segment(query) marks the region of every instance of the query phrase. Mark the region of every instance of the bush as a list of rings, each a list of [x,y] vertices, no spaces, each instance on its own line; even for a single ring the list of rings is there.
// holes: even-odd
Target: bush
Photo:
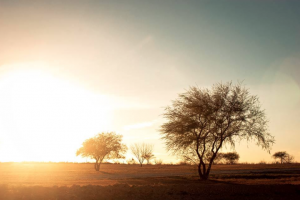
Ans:
[[[267,164],[266,161],[263,160],[258,163],[259,164]]]
[[[137,164],[137,163],[133,158],[131,159],[126,160],[127,164],[129,165],[133,164]]]
[[[162,159],[155,159],[154,161],[155,165],[162,165],[163,162]]]

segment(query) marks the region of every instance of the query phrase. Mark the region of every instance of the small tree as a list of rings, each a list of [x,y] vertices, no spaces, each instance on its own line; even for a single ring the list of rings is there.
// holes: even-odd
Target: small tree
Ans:
[[[235,164],[239,159],[240,157],[238,153],[234,152],[227,152],[229,153],[224,153],[222,157],[227,161],[227,163],[231,164]]]
[[[286,162],[290,164],[291,163],[294,161],[294,156],[290,155],[289,154],[286,160]]]
[[[288,154],[284,151],[280,152],[278,152],[274,153],[272,157],[276,160],[276,159],[280,159],[280,163],[283,164]]]
[[[94,167],[96,171],[100,171],[100,164],[106,159],[113,159],[124,158],[123,154],[126,153],[127,149],[126,145],[122,144],[122,135],[118,135],[113,132],[106,132],[108,133],[103,133],[99,134],[94,137],[88,139],[83,142],[82,147],[77,150],[76,154],[77,156],[81,155],[83,157],[88,157],[96,160]]]
[[[280,159],[280,162],[281,164],[286,163],[291,163],[293,161],[294,157],[291,155],[290,155],[285,151],[282,151],[274,153],[272,157],[276,160],[276,159]]]
[[[258,145],[261,145],[263,149],[269,150],[275,139],[267,132],[267,122],[264,111],[260,107],[258,97],[250,95],[248,90],[244,88],[241,84],[234,85],[231,83],[224,84],[220,83],[213,86],[211,90],[192,87],[186,92],[179,95],[179,98],[174,101],[171,106],[165,108],[164,116],[167,121],[161,127],[161,133],[166,143],[167,149],[176,154],[180,154],[189,157],[195,158],[198,166],[198,172],[200,179],[207,180],[213,163],[219,151],[224,145],[228,145],[234,147],[237,140],[247,139],[246,140],[256,139]]]
[[[155,158],[154,154],[150,153],[150,154],[144,156],[144,157],[147,162],[147,164],[150,164],[150,160]]]
[[[137,159],[140,164],[141,168],[144,161],[145,160],[153,158],[153,145],[144,143],[139,144],[137,143],[136,143],[132,145],[131,146],[130,148],[132,153]]]

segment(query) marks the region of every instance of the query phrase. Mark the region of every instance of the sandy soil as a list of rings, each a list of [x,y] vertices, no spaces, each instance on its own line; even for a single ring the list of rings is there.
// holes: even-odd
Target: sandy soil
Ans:
[[[196,166],[185,165],[181,166],[177,165],[145,165],[141,167],[137,165],[105,164],[101,165],[100,171],[96,172],[93,167],[93,164],[53,163],[0,163],[0,184],[11,184],[34,185],[51,186],[56,185],[63,186],[92,184],[103,185],[107,185],[118,182],[118,180],[133,178],[163,177],[186,176],[197,176],[197,170]],[[215,177],[218,175],[240,175],[277,174],[300,174],[300,164],[296,164],[292,165],[214,165],[211,172],[211,177]]]
[[[217,165],[213,167],[210,179],[209,181],[200,181],[197,175],[195,166],[189,166],[163,165],[159,166],[147,165],[141,167],[137,165],[128,165],[106,164],[101,166],[100,172],[95,171],[92,164],[50,164],[46,163],[42,164],[32,163],[0,163],[0,199],[10,200],[21,199],[129,199],[219,199],[300,199],[300,164],[290,165]]]

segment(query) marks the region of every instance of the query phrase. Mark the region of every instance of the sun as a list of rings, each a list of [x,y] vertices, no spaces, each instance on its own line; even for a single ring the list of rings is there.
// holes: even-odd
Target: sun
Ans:
[[[87,138],[101,131],[109,130],[111,125],[112,115],[110,101],[106,96],[94,93],[67,80],[63,80],[57,77],[45,70],[31,69],[27,66],[25,69],[9,70],[0,76],[0,161],[74,161],[76,149],[80,147],[81,143]]]

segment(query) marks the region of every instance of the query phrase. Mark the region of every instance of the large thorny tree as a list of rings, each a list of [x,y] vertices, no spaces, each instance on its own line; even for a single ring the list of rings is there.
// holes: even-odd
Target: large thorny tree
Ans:
[[[234,85],[231,83],[224,84],[220,83],[213,86],[211,90],[192,87],[184,93],[179,95],[179,98],[175,100],[171,106],[165,108],[164,116],[167,121],[161,127],[161,133],[166,143],[167,149],[175,153],[183,155],[185,157],[191,157],[191,159],[196,159],[198,167],[199,178],[204,180],[208,179],[212,164],[222,146],[226,145],[234,147],[236,141],[243,139],[250,140],[255,139],[258,145],[261,145],[263,149],[269,150],[275,139],[267,131],[267,122],[264,111],[260,108],[260,104],[257,97],[249,94],[248,90],[244,88],[241,84]]]
[[[76,154],[77,156],[81,155],[83,157],[88,157],[96,160],[94,167],[97,172],[100,168],[100,164],[106,159],[113,159],[124,158],[123,154],[127,151],[127,149],[126,145],[122,144],[122,135],[118,135],[113,132],[109,132],[107,133],[102,133],[95,136],[84,141],[81,148],[77,150]]]

